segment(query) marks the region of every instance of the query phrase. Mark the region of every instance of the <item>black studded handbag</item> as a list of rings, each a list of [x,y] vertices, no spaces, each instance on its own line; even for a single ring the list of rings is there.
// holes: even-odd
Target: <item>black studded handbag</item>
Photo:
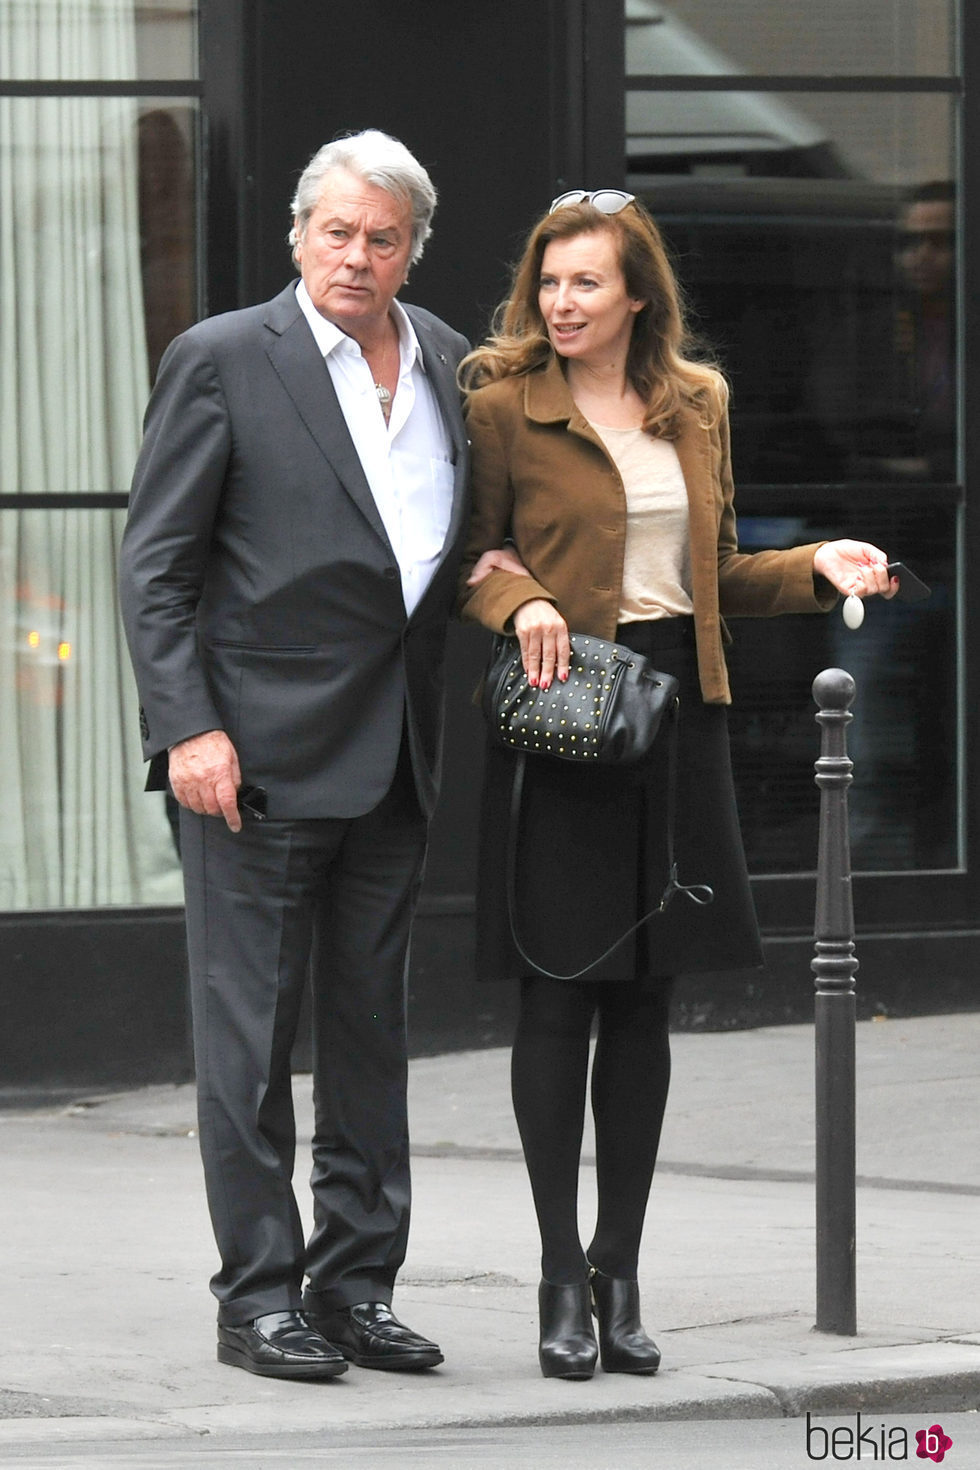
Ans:
[[[680,686],[674,676],[656,670],[646,658],[613,641],[572,633],[570,671],[566,683],[555,679],[547,690],[530,686],[524,671],[517,637],[497,637],[484,683],[483,704],[492,739],[524,754],[540,754],[570,761],[633,765],[649,754],[665,719],[676,714]]]
[[[681,885],[673,850],[675,821],[679,683],[672,675],[656,670],[647,658],[612,640],[572,633],[569,678],[563,683],[555,679],[547,690],[528,684],[517,637],[496,636],[484,680],[482,704],[492,742],[515,752],[508,832],[506,872],[507,903],[512,939],[520,956],[535,972],[557,979],[579,979],[605,960],[650,919],[663,912],[676,892],[683,893],[700,905],[711,902],[714,894],[708,885]],[[659,903],[595,959],[571,974],[557,974],[530,958],[518,935],[515,921],[521,800],[527,756],[539,756],[583,764],[636,765],[650,754],[665,725],[668,741],[667,816],[666,838],[668,879]]]

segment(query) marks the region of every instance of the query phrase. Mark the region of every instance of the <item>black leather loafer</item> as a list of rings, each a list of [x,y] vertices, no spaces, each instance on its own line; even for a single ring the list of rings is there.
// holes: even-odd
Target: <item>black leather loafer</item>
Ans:
[[[233,1326],[219,1324],[217,1352],[218,1361],[262,1376],[297,1379],[318,1379],[336,1376],[347,1371],[348,1365],[343,1355],[315,1329],[311,1327],[304,1313],[295,1309],[261,1315],[249,1323]]]
[[[395,1371],[409,1371],[433,1367],[445,1361],[437,1345],[414,1332],[395,1318],[390,1307],[386,1303],[368,1302],[324,1314],[308,1312],[311,1322],[351,1362],[361,1367]]]

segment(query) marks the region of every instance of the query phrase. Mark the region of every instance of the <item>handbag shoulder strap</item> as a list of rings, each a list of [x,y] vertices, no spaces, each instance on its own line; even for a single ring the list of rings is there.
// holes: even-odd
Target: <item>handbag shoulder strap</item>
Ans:
[[[677,762],[679,701],[675,699],[669,712],[666,840],[668,879],[658,904],[627,929],[600,955],[578,970],[570,973],[552,972],[531,958],[522,943],[517,931],[517,872],[521,811],[527,755],[518,752],[515,757],[508,818],[505,877],[508,918],[512,941],[520,957],[537,973],[552,979],[575,980],[583,977],[606,960],[651,919],[664,912],[676,893],[682,893],[701,906],[713,901],[713,890],[707,885],[683,885],[679,881],[674,849],[674,836],[677,796]]]

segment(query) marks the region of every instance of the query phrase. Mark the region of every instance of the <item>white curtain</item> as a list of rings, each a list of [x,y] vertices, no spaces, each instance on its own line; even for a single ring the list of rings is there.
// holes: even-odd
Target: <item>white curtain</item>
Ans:
[[[0,909],[45,908],[180,902],[174,846],[160,795],[145,796],[136,699],[117,610],[116,568],[124,511],[85,508],[0,510]],[[141,275],[138,194],[138,104],[134,98],[0,98],[0,492],[32,495],[126,491],[137,451],[148,376]],[[0,75],[21,78],[131,80],[136,74],[133,0],[8,0],[0,9]]]

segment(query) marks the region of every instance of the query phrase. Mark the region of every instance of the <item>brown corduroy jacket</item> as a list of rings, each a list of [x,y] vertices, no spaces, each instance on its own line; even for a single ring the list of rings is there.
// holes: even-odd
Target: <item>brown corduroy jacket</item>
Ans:
[[[470,395],[466,416],[472,447],[472,512],[460,576],[460,615],[498,632],[513,631],[510,620],[521,603],[539,596],[554,602],[572,630],[614,639],[620,606],[626,535],[626,500],[622,481],[597,434],[575,406],[557,358],[553,356],[542,369],[492,382]],[[688,494],[693,608],[702,696],[707,703],[731,702],[723,644],[730,640],[723,617],[826,611],[837,601],[835,588],[811,569],[817,543],[781,550],[740,553],[737,548],[727,413],[723,409],[717,427],[705,429],[690,412],[675,443]],[[482,552],[502,545],[509,536],[532,578],[495,570],[477,588],[466,588],[466,579]]]

